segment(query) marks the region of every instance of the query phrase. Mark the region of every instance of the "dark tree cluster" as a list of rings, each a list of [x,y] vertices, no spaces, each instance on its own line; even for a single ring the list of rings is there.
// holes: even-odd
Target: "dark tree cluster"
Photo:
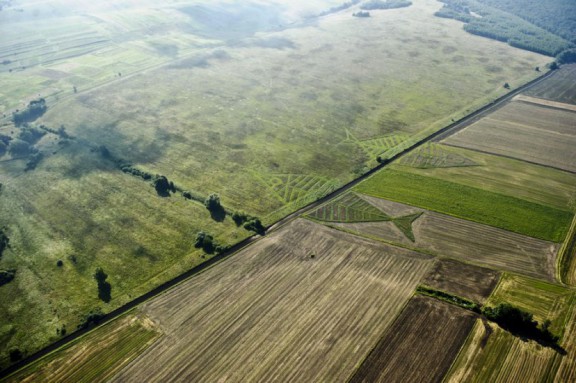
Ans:
[[[228,247],[217,243],[214,239],[213,236],[202,231],[197,233],[194,246],[197,248],[201,248],[205,253],[210,254],[214,253],[219,254],[227,250]]]
[[[411,6],[413,2],[406,0],[371,0],[367,1],[360,5],[361,10],[379,10],[399,8]]]
[[[111,284],[107,281],[108,275],[104,272],[102,268],[97,268],[93,278],[97,281],[98,291],[98,297],[103,301],[107,303],[111,301],[111,292],[112,288]]]
[[[14,278],[16,274],[16,270],[15,269],[11,269],[9,270],[0,270],[0,286],[2,286],[12,281]]]
[[[38,142],[46,133],[46,132],[38,128],[26,124],[22,126],[18,135],[18,139],[27,142],[32,145]]]
[[[572,0],[548,0],[544,1],[540,0],[478,0],[480,3],[514,14],[527,21],[550,32],[576,44],[576,2]]]
[[[30,171],[35,169],[44,157],[44,154],[40,152],[35,152],[37,153],[32,154],[28,161],[24,170],[25,172]]]
[[[22,125],[22,124],[31,122],[42,116],[46,112],[47,108],[46,103],[44,97],[39,99],[30,101],[26,109],[21,111],[14,112],[12,118],[15,125],[18,126]]]
[[[554,56],[571,47],[571,43],[561,37],[515,15],[474,0],[440,0],[445,4],[443,8],[434,14],[437,16],[456,19],[465,23],[464,28],[467,32],[489,38],[505,42],[512,46],[550,56]]]
[[[223,221],[226,215],[226,211],[221,204],[219,194],[213,193],[208,196],[204,202],[205,206],[209,211],[213,219],[219,222]]]
[[[152,174],[140,170],[128,164],[126,164],[120,166],[120,170],[125,173],[130,174],[134,176],[142,178],[144,180],[150,180],[153,178]]]
[[[502,303],[495,307],[486,307],[482,309],[482,314],[491,320],[497,323],[498,325],[514,334],[533,339],[540,342],[551,344],[557,344],[560,338],[549,331],[550,321],[545,321],[541,327],[536,320],[534,320],[532,314],[507,303]]]
[[[371,16],[369,11],[359,11],[352,14],[353,17],[366,18]]]
[[[28,142],[17,138],[12,140],[8,148],[10,154],[14,157],[26,157],[37,152],[37,149],[32,145]]]
[[[0,260],[2,257],[3,253],[9,246],[9,239],[3,229],[0,229]]]
[[[103,319],[105,315],[102,312],[100,308],[91,311],[86,315],[78,326],[77,328],[80,329],[87,329],[92,327],[96,325]]]
[[[73,139],[75,138],[67,133],[64,125],[62,125],[57,129],[50,128],[45,125],[42,124],[38,126],[38,128],[50,133],[54,134],[58,136],[63,139]]]
[[[576,63],[576,48],[572,48],[574,49],[569,49],[562,52],[556,57],[556,62],[559,64],[565,64]]]
[[[341,4],[337,6],[332,7],[327,10],[322,12],[317,15],[317,17],[325,16],[334,13],[347,9],[361,2],[361,0],[352,0]]]
[[[262,224],[259,218],[251,217],[251,219],[245,223],[243,227],[247,230],[252,231],[253,231],[258,234],[263,235],[265,234],[266,229]]]
[[[265,235],[266,228],[262,224],[260,220],[256,217],[251,216],[243,212],[235,212],[231,215],[233,220],[237,226],[243,226],[246,230],[253,231],[261,235]]]
[[[165,176],[161,175],[156,175],[154,178],[152,183],[156,191],[159,196],[169,196],[170,192],[175,193],[176,192],[176,188],[173,182],[169,181]]]
[[[0,156],[3,156],[8,150],[9,145],[11,140],[13,138],[7,135],[0,134]]]

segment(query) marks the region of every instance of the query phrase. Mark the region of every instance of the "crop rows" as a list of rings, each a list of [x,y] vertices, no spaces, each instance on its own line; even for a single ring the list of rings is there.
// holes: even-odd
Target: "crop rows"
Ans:
[[[462,155],[453,152],[442,145],[434,143],[428,143],[402,157],[399,163],[403,165],[419,168],[435,168],[458,167],[472,166],[477,165],[474,161]]]
[[[382,338],[351,379],[349,383],[398,382],[439,382],[448,370],[474,323],[474,315],[458,307],[429,298],[418,296],[411,300],[392,326]]]
[[[11,376],[6,382],[13,382],[28,383],[44,381],[52,381],[85,383],[92,382],[103,382],[112,377],[117,371],[140,353],[157,339],[160,334],[146,318],[129,315],[118,319],[90,333],[84,337],[67,346],[58,353],[51,354]]]
[[[443,142],[447,144],[511,157],[574,172],[576,171],[576,152],[574,148],[576,144],[576,132],[574,128],[576,124],[576,112],[554,109],[538,105],[519,102],[513,102],[496,112],[450,137]]]
[[[576,64],[565,65],[559,70],[555,72],[553,76],[533,87],[525,93],[526,94],[555,101],[566,103],[576,104]]]
[[[384,213],[361,198],[354,193],[348,193],[331,200],[329,203],[323,205],[312,212],[308,214],[311,218],[329,222],[359,222],[382,221],[388,221],[392,219]]]
[[[230,381],[299,381],[303,382],[346,381],[360,362],[364,359],[399,312],[430,265],[432,259],[417,253],[358,238],[302,219],[293,222],[264,239],[145,305],[144,312],[165,331],[166,335],[117,375],[114,381],[128,382],[153,381],[201,381],[205,382]]]

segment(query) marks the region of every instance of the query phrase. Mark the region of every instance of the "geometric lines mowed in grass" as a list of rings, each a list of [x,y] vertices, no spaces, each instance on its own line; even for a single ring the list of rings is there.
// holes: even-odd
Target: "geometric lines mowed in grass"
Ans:
[[[397,217],[391,217],[353,192],[349,192],[333,199],[329,202],[315,209],[306,215],[312,218],[320,221],[329,222],[351,223],[370,222],[377,222],[390,221],[409,239],[414,243],[415,237],[412,228],[412,223],[423,214],[418,213]]]
[[[346,129],[346,135],[347,137],[344,142],[356,144],[371,158],[381,157],[385,159],[389,157],[389,154],[401,144],[409,140],[411,136],[405,133],[393,133],[382,136],[362,140],[355,137],[350,131]]]
[[[366,201],[359,197],[354,193],[346,193],[317,208],[308,214],[311,218],[323,221],[330,222],[349,222],[347,223],[361,222],[390,221],[392,218]]]
[[[284,203],[289,203],[297,200],[312,192],[320,195],[324,191],[327,193],[333,190],[334,182],[327,178],[312,175],[298,174],[272,174],[264,176],[254,173],[258,179],[272,191],[275,197]]]
[[[434,143],[426,143],[426,144],[409,153],[408,155],[402,157],[399,162],[401,165],[424,169],[429,168],[442,168],[455,167],[476,166],[478,164],[472,160],[460,154],[454,152],[448,148],[440,144]]]
[[[359,141],[357,142],[367,154],[373,158],[380,156],[386,159],[386,152],[398,146],[402,143],[410,138],[410,135],[403,133],[397,133],[371,139]]]

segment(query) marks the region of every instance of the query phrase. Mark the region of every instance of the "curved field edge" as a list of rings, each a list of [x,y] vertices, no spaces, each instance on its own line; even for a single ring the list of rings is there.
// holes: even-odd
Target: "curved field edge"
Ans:
[[[161,333],[149,319],[142,314],[135,311],[132,311],[96,329],[60,348],[0,381],[4,383],[19,382],[56,381],[84,383],[106,381],[151,345],[160,337]]]
[[[373,196],[416,206],[430,210],[481,223],[540,239],[556,242],[562,242],[565,238],[568,227],[572,218],[572,213],[508,196],[439,179],[418,175],[389,168],[385,168],[355,187],[356,191]]]

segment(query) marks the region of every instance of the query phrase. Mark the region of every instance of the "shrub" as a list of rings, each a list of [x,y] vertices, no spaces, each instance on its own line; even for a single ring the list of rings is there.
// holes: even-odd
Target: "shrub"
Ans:
[[[16,269],[12,269],[8,270],[0,270],[0,286],[2,286],[10,282],[14,279],[16,273]]]

